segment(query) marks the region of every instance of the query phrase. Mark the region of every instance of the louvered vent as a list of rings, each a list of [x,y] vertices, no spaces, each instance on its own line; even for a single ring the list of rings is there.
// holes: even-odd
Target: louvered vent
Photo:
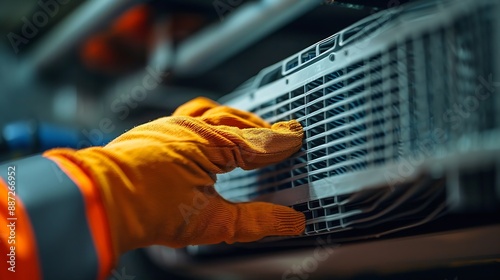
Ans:
[[[395,164],[406,158],[451,155],[460,150],[460,142],[464,135],[477,135],[498,128],[496,112],[500,109],[492,96],[487,100],[476,99],[473,112],[466,107],[478,84],[478,77],[486,78],[494,72],[493,66],[494,28],[496,1],[480,1],[477,5],[470,4],[473,9],[458,13],[451,20],[415,33],[407,25],[405,39],[396,41],[376,52],[341,67],[333,67],[321,77],[308,78],[296,88],[277,94],[274,99],[261,103],[255,102],[247,109],[272,122],[297,119],[304,127],[306,137],[301,152],[279,164],[258,170],[250,171],[237,170],[218,177],[217,189],[225,198],[235,201],[246,201],[280,195],[285,189],[306,188],[309,195],[316,184],[328,185],[342,176]],[[348,230],[378,229],[375,232],[387,232],[428,221],[440,215],[446,208],[446,194],[443,180],[420,177],[397,185],[376,188],[323,197],[316,197],[289,205],[307,216],[306,234],[339,233]],[[417,12],[423,16],[431,10],[435,18],[448,12],[428,3],[396,11],[387,11],[349,30],[333,36],[282,62],[285,75],[297,67],[312,65],[330,52],[339,53],[342,48],[335,43],[339,38],[354,45],[384,26],[400,20],[402,15],[411,15],[413,20]],[[465,115],[457,124],[450,114],[456,111]],[[436,130],[446,136],[436,140]],[[455,2],[447,1],[451,10]]]

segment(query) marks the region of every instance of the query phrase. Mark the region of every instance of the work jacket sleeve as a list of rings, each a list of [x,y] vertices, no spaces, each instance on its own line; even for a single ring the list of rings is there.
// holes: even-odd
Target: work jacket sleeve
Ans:
[[[105,214],[99,191],[87,175],[71,162],[60,159],[50,159],[39,155],[19,160],[0,164],[0,246],[1,252],[0,279],[105,279],[114,263],[114,259],[108,221]]]

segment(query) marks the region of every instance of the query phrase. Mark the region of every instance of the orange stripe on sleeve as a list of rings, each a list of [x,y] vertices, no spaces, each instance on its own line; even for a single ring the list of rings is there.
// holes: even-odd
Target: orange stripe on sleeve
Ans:
[[[84,199],[86,215],[88,224],[92,237],[99,262],[98,275],[98,279],[107,279],[110,271],[115,263],[115,256],[113,256],[113,250],[110,229],[104,206],[102,202],[101,196],[99,191],[89,177],[76,165],[70,161],[62,157],[52,156],[47,156],[45,157],[55,162],[59,167],[78,187]]]
[[[41,273],[35,237],[28,214],[22,202],[8,187],[7,183],[0,178],[0,247],[1,251],[0,274],[0,279],[32,279],[36,280],[41,279]],[[15,201],[14,208],[8,203]],[[9,263],[12,259],[14,262]],[[9,254],[14,256],[7,256]],[[12,263],[14,266],[12,269]]]

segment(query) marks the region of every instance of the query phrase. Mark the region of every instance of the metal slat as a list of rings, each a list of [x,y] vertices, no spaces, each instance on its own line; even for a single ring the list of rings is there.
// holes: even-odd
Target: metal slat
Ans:
[[[251,110],[272,122],[294,118],[303,124],[306,137],[301,151],[278,165],[255,172],[251,176],[239,175],[223,180],[225,187],[221,191],[228,199],[235,198],[246,200],[254,198],[264,193],[276,195],[285,188],[298,188],[302,194],[310,193],[314,200],[292,206],[308,216],[306,235],[350,232],[356,229],[385,226],[380,232],[387,233],[421,224],[441,216],[446,210],[446,197],[443,186],[429,182],[417,188],[409,181],[395,186],[382,186],[376,190],[381,194],[387,192],[387,196],[381,195],[373,200],[359,198],[359,192],[329,197],[343,186],[335,186],[335,177],[350,173],[338,180],[355,175],[357,171],[402,164],[403,160],[414,159],[410,164],[435,156],[451,156],[460,151],[459,140],[495,127],[495,103],[486,101],[469,117],[462,117],[460,126],[453,126],[452,120],[443,115],[474,93],[478,76],[493,70],[489,60],[493,53],[491,38],[493,16],[488,16],[490,9],[468,9],[444,25],[434,27],[424,32],[412,33],[386,46],[383,50],[339,67],[332,65],[328,72],[308,77],[293,90],[277,94],[276,99],[256,104]],[[448,139],[435,139],[434,131],[440,129],[447,134]],[[334,189],[330,192],[314,193],[315,189],[330,186]],[[401,188],[410,188],[406,196],[400,194]],[[416,203],[423,199],[428,203]]]

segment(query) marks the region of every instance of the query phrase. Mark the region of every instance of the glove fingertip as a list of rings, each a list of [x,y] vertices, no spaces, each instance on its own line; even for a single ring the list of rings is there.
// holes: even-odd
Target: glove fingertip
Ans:
[[[273,210],[273,215],[276,221],[275,225],[276,235],[281,235],[285,236],[292,235],[299,235],[303,233],[305,229],[305,215],[302,213],[285,206],[276,206]]]
[[[277,131],[287,131],[298,134],[303,135],[303,128],[302,126],[298,121],[294,120],[289,120],[291,121],[286,121],[278,122],[272,125],[271,129]]]

